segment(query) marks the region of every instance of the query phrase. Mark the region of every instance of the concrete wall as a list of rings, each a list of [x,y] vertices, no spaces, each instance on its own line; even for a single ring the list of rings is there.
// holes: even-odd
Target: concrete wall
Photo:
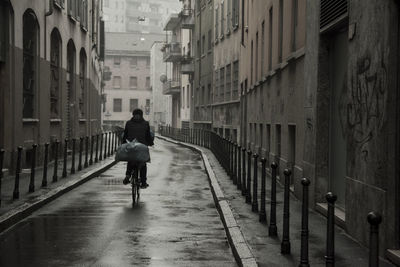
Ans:
[[[33,143],[41,144],[55,140],[63,140],[67,135],[67,85],[66,78],[67,56],[67,42],[72,39],[76,51],[73,80],[73,98],[69,101],[72,113],[72,137],[76,137],[94,134],[101,131],[100,102],[100,80],[101,65],[97,57],[100,47],[98,40],[100,34],[93,35],[91,24],[91,13],[88,14],[89,21],[88,30],[82,29],[79,22],[72,21],[67,15],[67,9],[61,9],[55,8],[52,15],[45,17],[45,13],[49,10],[48,1],[17,1],[11,1],[9,22],[10,28],[6,63],[0,65],[1,103],[4,113],[1,114],[2,120],[0,147],[6,148],[6,157],[5,166],[14,165],[9,153],[15,150],[17,146],[22,146],[29,150]],[[37,66],[35,75],[34,104],[34,118],[22,119],[23,79],[23,14],[29,8],[36,14],[39,33],[38,37]],[[50,118],[50,36],[53,29],[58,29],[61,39],[61,66],[59,80],[59,118]],[[84,96],[84,117],[80,116],[78,110],[80,93],[79,62],[80,50],[85,51],[87,59],[86,64],[86,76],[84,80],[85,87]],[[98,8],[90,6],[93,2],[89,1],[88,11]],[[97,49],[92,49],[94,43],[97,43]],[[98,16],[95,21],[96,27],[99,22]],[[39,153],[39,161],[43,153]]]

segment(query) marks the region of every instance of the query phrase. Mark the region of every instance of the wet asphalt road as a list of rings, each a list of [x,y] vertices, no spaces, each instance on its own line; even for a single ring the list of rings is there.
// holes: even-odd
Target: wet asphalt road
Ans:
[[[122,185],[122,180],[125,170],[125,163],[120,163],[101,175],[49,204],[4,233],[0,234],[0,266],[173,266],[237,266],[227,242],[224,230],[215,206],[200,156],[187,149],[175,146],[163,141],[157,140],[155,148],[151,150],[152,163],[148,165],[148,177],[149,188],[141,191],[141,197],[139,205],[132,208],[130,187]]]

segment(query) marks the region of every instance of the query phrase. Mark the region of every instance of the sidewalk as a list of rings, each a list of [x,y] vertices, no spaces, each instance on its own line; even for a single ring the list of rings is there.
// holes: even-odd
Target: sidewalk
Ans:
[[[43,163],[38,161],[35,173],[35,192],[29,192],[30,176],[30,169],[23,169],[20,175],[19,186],[19,199],[13,199],[13,195],[15,180],[15,176],[5,176],[2,180],[0,196],[1,197],[0,216],[0,232],[6,229],[50,201],[67,192],[103,172],[115,164],[114,158],[114,154],[102,160],[95,163],[95,158],[93,154],[93,164],[84,167],[85,157],[82,158],[82,170],[78,171],[79,158],[77,153],[75,157],[75,173],[71,175],[71,155],[67,159],[67,177],[62,178],[63,168],[63,158],[58,158],[57,174],[58,180],[53,183],[54,162],[50,162],[47,167],[47,186],[42,188],[43,168]]]
[[[298,266],[300,261],[301,215],[301,202],[292,196],[290,200],[290,234],[291,250],[292,254],[284,256],[280,253],[282,232],[283,210],[283,188],[277,185],[277,215],[278,237],[273,239],[268,236],[268,225],[260,223],[258,213],[251,212],[251,205],[245,203],[245,199],[240,192],[232,182],[211,151],[205,148],[190,144],[182,143],[187,146],[192,147],[202,152],[203,156],[207,157],[211,165],[211,168],[217,179],[225,199],[229,204],[235,219],[259,266],[277,267],[288,266]],[[335,266],[346,267],[363,267],[368,266],[368,250],[353,240],[342,229],[336,226],[335,231]],[[325,266],[326,230],[326,218],[312,210],[309,210],[309,257],[311,266]],[[270,201],[269,203],[270,189],[270,180],[267,175],[266,201],[267,221],[269,221]],[[380,267],[395,266],[385,261],[381,261]],[[176,143],[180,143],[169,138],[161,137]],[[259,191],[261,186],[260,171],[259,173]],[[260,191],[257,196],[260,198]]]

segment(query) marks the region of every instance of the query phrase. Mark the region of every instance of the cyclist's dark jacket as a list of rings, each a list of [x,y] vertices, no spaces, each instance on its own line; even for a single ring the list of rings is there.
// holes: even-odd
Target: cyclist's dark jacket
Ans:
[[[123,141],[124,144],[127,140],[131,141],[135,139],[139,142],[148,146],[150,146],[154,145],[150,132],[150,128],[149,124],[142,116],[138,115],[134,115],[131,119],[132,120],[127,121],[124,132]]]

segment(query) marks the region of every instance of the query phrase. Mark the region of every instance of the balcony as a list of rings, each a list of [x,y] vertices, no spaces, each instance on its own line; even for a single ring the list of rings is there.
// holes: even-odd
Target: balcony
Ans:
[[[180,22],[179,14],[171,14],[168,19],[164,27],[164,31],[172,31],[176,29],[179,26]]]
[[[194,72],[194,65],[193,58],[190,56],[184,56],[181,61],[181,74],[193,74]]]
[[[193,13],[194,13],[192,9],[189,9],[185,8],[180,12],[181,22],[181,28],[184,29],[194,29],[194,25],[195,25]]]
[[[176,42],[177,43],[167,43],[164,48],[163,59],[164,62],[177,62],[181,60],[183,56],[182,55],[182,51],[181,44]]]
[[[179,94],[181,90],[181,82],[179,81],[171,80],[167,80],[167,81],[163,83],[163,94],[166,95],[170,95]]]

